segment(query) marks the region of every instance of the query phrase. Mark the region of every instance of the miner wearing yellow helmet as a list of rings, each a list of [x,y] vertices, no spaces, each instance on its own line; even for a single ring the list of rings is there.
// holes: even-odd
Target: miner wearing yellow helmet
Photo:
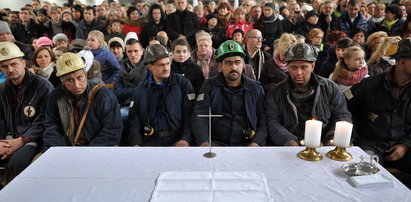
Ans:
[[[0,158],[1,156],[0,164],[6,164],[11,174],[11,178],[13,178],[26,168],[31,162],[33,158],[40,150],[39,145],[41,142],[44,129],[43,123],[46,109],[46,103],[53,87],[48,81],[38,76],[33,74],[25,68],[26,64],[24,58],[24,54],[13,42],[0,42],[0,69],[7,79],[5,82],[0,85]]]
[[[99,85],[87,79],[87,74],[85,70],[86,64],[83,58],[73,53],[65,53],[58,58],[56,65],[56,76],[60,78],[62,84],[53,91],[47,104],[48,105],[45,122],[44,143],[43,151],[53,146],[113,146],[119,144],[121,137],[123,127],[120,115],[120,108],[116,97],[112,91],[103,85]]]

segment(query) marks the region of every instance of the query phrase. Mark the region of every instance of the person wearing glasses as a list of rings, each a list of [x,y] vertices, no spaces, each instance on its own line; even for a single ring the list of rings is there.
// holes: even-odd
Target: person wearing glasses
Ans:
[[[322,122],[322,142],[327,145],[330,145],[333,138],[335,123],[338,121],[347,121],[351,122],[351,115],[347,108],[345,99],[335,83],[313,73],[317,56],[317,52],[312,45],[304,43],[296,43],[287,50],[285,60],[287,64],[289,74],[288,78],[275,86],[267,93],[265,103],[269,138],[275,145],[282,146],[299,146],[299,144],[304,137],[305,125],[305,120],[315,119]]]
[[[201,146],[209,146],[210,143],[208,134],[209,122],[207,118],[198,117],[198,115],[204,115],[208,114],[211,107],[211,114],[222,115],[221,118],[212,118],[211,144],[215,146],[261,146],[266,144],[266,122],[264,110],[264,91],[260,83],[251,79],[244,75],[245,64],[244,59],[245,55],[241,45],[234,41],[228,40],[221,45],[218,49],[216,59],[221,72],[205,81],[197,98],[195,107],[192,118],[192,128],[197,144]]]
[[[261,31],[257,29],[252,29],[246,33],[245,38],[245,63],[250,65],[253,67],[256,80],[259,80],[261,75],[261,71],[263,66],[263,63],[272,58],[271,54],[265,51],[261,50],[263,39]]]

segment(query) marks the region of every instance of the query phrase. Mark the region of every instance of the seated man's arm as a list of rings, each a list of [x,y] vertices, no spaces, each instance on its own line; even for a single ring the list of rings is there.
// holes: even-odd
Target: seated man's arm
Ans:
[[[144,94],[143,96],[141,89],[142,83],[140,83],[137,87],[133,96],[131,100],[132,105],[129,110],[129,114],[125,129],[126,140],[126,144],[132,146],[141,145],[142,143],[142,128],[144,127],[141,123],[139,107],[140,107],[140,99],[148,99],[145,97],[149,95]],[[148,107],[151,107],[150,103],[147,103]],[[148,118],[150,117],[146,117],[144,118]],[[149,110],[148,108],[147,111]]]
[[[182,93],[184,97],[183,100],[183,127],[184,127],[182,136],[181,140],[184,140],[188,142],[188,143],[192,142],[193,138],[193,136],[191,128],[191,119],[194,108],[195,100],[196,96],[192,85],[190,81],[186,79],[184,79],[184,80],[181,87],[183,92]]]
[[[271,140],[277,145],[283,145],[298,146],[297,141],[298,143],[298,139],[297,136],[290,132],[287,128],[283,126],[283,120],[284,118],[282,113],[281,115],[280,106],[279,105],[274,97],[274,93],[270,92],[272,93],[268,93],[266,97],[266,115],[268,130],[268,134]]]
[[[194,111],[192,116],[192,120],[191,122],[192,128],[197,144],[202,145],[200,144],[205,144],[209,142],[208,131],[209,126],[208,125],[208,118],[200,117],[196,116],[199,115],[205,115],[209,114],[209,107],[211,107],[211,98],[210,94],[212,86],[210,80],[206,80],[203,84],[200,91],[195,104]]]
[[[94,102],[96,113],[97,114],[102,127],[97,136],[90,141],[89,146],[112,146],[117,145],[120,143],[122,132],[123,126],[121,117],[120,112],[120,108],[117,99],[112,91],[104,87],[97,92]],[[90,108],[91,111],[94,108]]]
[[[264,100],[265,96],[262,86],[259,86],[258,91],[257,106],[256,108],[257,112],[256,111],[257,118],[257,127],[255,132],[256,132],[255,136],[252,138],[250,146],[253,146],[253,143],[255,143],[259,145],[260,146],[262,146],[266,144],[267,132],[267,123],[265,110],[264,105]],[[257,145],[254,145],[254,146],[258,146]]]
[[[117,98],[119,103],[121,104],[132,97],[135,91],[135,89],[134,87],[130,88],[124,86],[123,81],[123,79],[121,75],[120,75],[118,80],[116,81],[114,90],[114,94],[115,94]]]
[[[42,152],[44,152],[48,149],[53,146],[65,146],[67,145],[65,133],[62,126],[61,119],[59,115],[59,110],[57,102],[56,94],[52,93],[49,97],[47,104],[47,107],[45,117],[44,125],[45,129],[43,134],[43,138],[44,144]]]

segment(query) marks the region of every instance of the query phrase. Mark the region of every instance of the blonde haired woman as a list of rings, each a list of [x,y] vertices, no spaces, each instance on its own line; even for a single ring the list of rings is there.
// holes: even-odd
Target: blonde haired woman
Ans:
[[[204,78],[207,79],[219,73],[219,71],[217,63],[215,59],[215,50],[212,46],[212,40],[211,35],[204,31],[199,31],[196,35],[196,41],[197,47],[192,53],[192,61],[200,66],[202,70]]]
[[[103,81],[108,84],[115,83],[119,77],[119,73],[120,65],[117,59],[112,52],[108,49],[105,41],[104,40],[104,35],[102,32],[95,30],[89,32],[87,40],[87,44],[90,48],[94,56],[94,59],[100,62],[101,66],[102,76]]]
[[[352,46],[344,49],[343,57],[339,59],[333,73],[328,77],[333,81],[339,85],[339,88],[343,93],[354,85],[360,82],[363,78],[368,77],[368,68],[365,61],[365,53],[361,47],[357,46]]]
[[[372,53],[374,53],[382,42],[383,42],[388,35],[387,33],[382,31],[377,31],[379,32],[375,32],[368,36],[365,47],[364,47],[366,54],[366,59],[368,59],[371,57]]]
[[[367,63],[369,68],[369,74],[372,76],[386,71],[390,68],[395,65],[396,60],[390,57],[395,54],[397,49],[397,43],[402,39],[398,36],[393,36],[395,37],[387,37],[374,53],[371,56]]]
[[[268,60],[264,63],[262,68],[260,81],[266,93],[274,86],[282,81],[287,78],[288,71],[285,60],[285,53],[293,44],[298,42],[295,36],[296,35],[285,33],[275,42],[273,57],[271,60]]]

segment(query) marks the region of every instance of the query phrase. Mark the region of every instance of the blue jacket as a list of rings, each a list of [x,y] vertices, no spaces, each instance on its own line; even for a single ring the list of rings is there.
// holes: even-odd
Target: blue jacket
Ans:
[[[99,62],[101,66],[102,78],[105,83],[110,84],[114,83],[118,80],[119,76],[119,73],[120,65],[117,59],[111,51],[106,48],[101,48],[96,50],[92,50],[93,56],[94,54],[94,59],[98,61]]]
[[[178,74],[171,73],[168,79],[168,92],[165,99],[165,111],[167,111],[167,115],[168,123],[173,133],[173,139],[176,141],[181,140],[192,141],[192,137],[190,120],[194,105],[195,95],[194,90],[189,80]],[[132,107],[130,108],[129,117],[127,122],[126,137],[127,144],[132,145],[151,145],[156,137],[156,133],[152,136],[143,136],[143,128],[147,126],[148,120],[153,115],[149,113],[149,108],[152,107],[152,101],[149,100],[150,94],[153,90],[150,84],[150,79],[143,82],[140,82],[136,88],[135,93],[132,99]],[[171,146],[169,145],[161,145],[164,146]]]
[[[298,112],[296,106],[292,102],[290,96],[290,91],[293,84],[289,77],[288,78],[272,88],[266,96],[266,112],[269,136],[276,145],[284,145],[288,143],[292,140],[298,142],[298,138],[295,134],[297,126],[299,121],[306,121],[304,120],[298,120]],[[313,107],[311,114],[312,117],[323,122],[322,134],[323,132],[322,141],[326,140],[325,135],[330,131],[334,131],[336,121],[347,121],[351,122],[351,115],[347,108],[346,100],[335,83],[327,79],[318,76],[312,73],[310,82],[314,84],[315,92]]]
[[[22,84],[23,86],[23,92],[22,99],[14,113],[11,105],[12,105],[12,88],[7,81],[0,85],[0,139],[5,139],[9,132],[15,134],[9,134],[16,138],[21,136],[25,137],[29,137],[32,141],[41,142],[41,138],[43,133],[44,127],[43,123],[47,106],[46,104],[53,87],[51,83],[39,76],[33,74],[28,70],[26,69],[25,77]],[[16,131],[14,130],[13,123],[15,123]],[[28,114],[29,109],[33,113]]]
[[[209,114],[209,107],[211,107],[212,114],[223,114],[223,96],[225,85],[223,82],[224,78],[223,73],[219,73],[219,74],[205,81],[200,91],[196,104],[192,119],[192,124],[193,132],[198,143],[208,142],[208,119],[206,118],[199,118],[197,115]],[[255,136],[251,139],[250,143],[254,142],[260,145],[265,145],[266,143],[267,132],[266,125],[266,119],[264,107],[264,90],[259,82],[252,80],[245,76],[242,76],[242,80],[245,91],[244,98],[245,96],[245,109],[250,127],[256,132]],[[212,118],[212,124],[214,125],[220,120],[217,118]],[[213,131],[219,131],[215,127]],[[237,140],[237,142],[245,141],[243,140]],[[228,135],[226,134],[217,134],[220,135]]]
[[[89,143],[89,146],[112,146],[117,145],[120,141],[123,127],[121,118],[119,105],[117,99],[112,91],[104,87],[95,94],[94,100],[91,105],[82,130],[84,135]],[[67,102],[67,96],[71,96],[69,92],[65,89],[64,85],[60,85],[53,91],[48,100],[45,124],[45,129],[43,138],[44,142],[43,152],[44,151],[53,146],[66,146],[70,144],[66,140],[66,133],[70,116],[70,111]],[[88,97],[83,97],[81,101],[79,114],[81,118],[87,105]],[[84,94],[88,95],[96,83],[88,81],[88,85]]]
[[[365,17],[360,13],[359,12],[353,23],[351,23],[351,21],[347,11],[345,11],[340,15],[334,23],[333,21],[331,26],[332,30],[339,30],[346,33],[350,38],[351,36],[351,35],[355,29],[360,28],[365,29],[367,33],[368,31],[368,23]]]

